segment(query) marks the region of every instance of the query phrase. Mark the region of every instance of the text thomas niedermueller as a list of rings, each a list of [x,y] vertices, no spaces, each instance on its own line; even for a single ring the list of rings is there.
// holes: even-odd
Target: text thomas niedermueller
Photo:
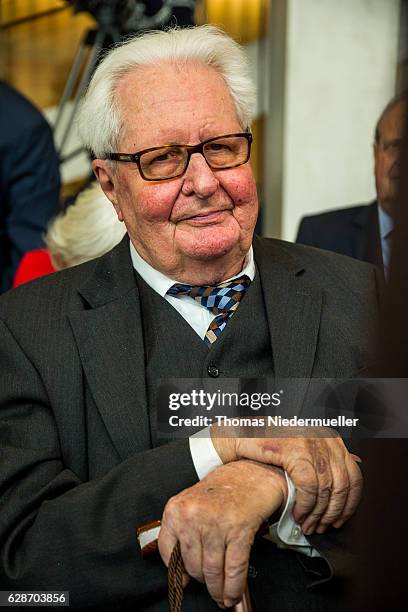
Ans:
[[[295,417],[287,418],[279,416],[257,417],[229,417],[217,415],[213,417],[198,415],[191,417],[180,417],[176,415],[172,415],[169,419],[170,426],[175,427],[207,427],[215,423],[220,426],[241,427],[318,427],[356,427],[359,420],[358,418],[350,418],[343,415],[333,418],[301,418]]]

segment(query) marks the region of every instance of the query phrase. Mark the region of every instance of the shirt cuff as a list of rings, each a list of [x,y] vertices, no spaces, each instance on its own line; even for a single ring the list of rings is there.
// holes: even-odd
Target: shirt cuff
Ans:
[[[279,521],[269,526],[269,533],[263,536],[276,544],[280,548],[287,548],[310,557],[319,557],[321,556],[317,549],[313,547],[304,535],[300,527],[294,520],[292,512],[296,497],[296,491],[292,481],[286,472],[285,473],[288,490],[288,494],[286,504]]]
[[[210,431],[210,426],[192,435],[189,439],[190,450],[193,463],[199,480],[201,480],[216,468],[222,466],[223,464],[212,442]]]

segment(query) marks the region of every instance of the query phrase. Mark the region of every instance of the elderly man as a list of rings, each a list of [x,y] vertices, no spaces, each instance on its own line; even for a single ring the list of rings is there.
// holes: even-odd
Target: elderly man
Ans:
[[[391,237],[394,226],[395,210],[400,170],[400,157],[407,104],[407,94],[405,93],[390,101],[379,118],[375,130],[374,153],[374,169],[377,198],[373,203],[335,210],[303,218],[300,224],[296,241],[303,244],[330,250],[372,263],[382,269],[387,278],[390,261]]]
[[[150,33],[127,42],[107,55],[96,70],[81,111],[80,126],[84,141],[94,155],[93,167],[101,185],[127,228],[129,237],[104,257],[16,289],[0,301],[2,485],[1,528],[2,580],[9,588],[71,590],[71,604],[154,610],[166,610],[166,568],[160,560],[141,561],[135,542],[135,527],[164,515],[159,547],[166,564],[174,546],[179,541],[187,575],[197,578],[186,588],[185,609],[206,610],[239,602],[245,585],[252,542],[262,522],[277,514],[275,541],[316,556],[293,519],[302,525],[303,534],[323,533],[330,524],[339,528],[356,509],[361,489],[361,473],[340,438],[226,438],[214,427],[209,438],[194,438],[158,445],[156,416],[159,378],[183,378],[268,377],[351,376],[372,359],[368,331],[376,321],[376,277],[371,267],[334,255],[253,236],[258,207],[254,178],[249,164],[251,111],[254,97],[244,54],[236,43],[212,26],[197,28]],[[267,610],[272,597],[279,610],[307,609],[323,604],[320,596],[306,590],[307,574],[292,550],[282,550],[263,540],[254,545],[251,587],[260,610]],[[220,293],[229,295],[228,307],[220,307]],[[291,513],[294,484],[297,503]]]

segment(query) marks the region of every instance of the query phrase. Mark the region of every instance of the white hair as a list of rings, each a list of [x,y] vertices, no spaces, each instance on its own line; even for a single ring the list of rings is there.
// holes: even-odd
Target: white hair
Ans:
[[[97,157],[102,157],[107,153],[116,152],[124,129],[116,96],[118,82],[128,73],[144,66],[158,64],[167,61],[177,63],[189,61],[200,62],[215,69],[223,78],[228,88],[237,113],[237,117],[244,130],[251,125],[255,104],[255,89],[250,74],[249,62],[243,48],[220,29],[212,24],[185,28],[174,28],[164,31],[154,31],[135,36],[120,44],[107,53],[96,69],[81,105],[78,117],[78,126],[83,145]]]
[[[79,194],[75,202],[51,221],[44,239],[45,244],[49,250],[53,264],[58,269],[73,266],[95,258],[110,250],[120,241],[126,232],[124,224],[119,221],[112,204],[101,189],[100,185],[96,182]]]

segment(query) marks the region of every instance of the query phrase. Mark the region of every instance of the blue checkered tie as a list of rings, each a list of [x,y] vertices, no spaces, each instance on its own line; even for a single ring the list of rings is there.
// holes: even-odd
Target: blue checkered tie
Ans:
[[[217,339],[224,329],[228,321],[237,309],[251,281],[245,274],[243,276],[233,280],[219,284],[215,287],[209,286],[194,286],[186,284],[175,284],[166,292],[170,295],[176,296],[187,295],[193,298],[203,306],[216,315],[215,319],[211,323],[204,338],[204,342],[209,346]]]

